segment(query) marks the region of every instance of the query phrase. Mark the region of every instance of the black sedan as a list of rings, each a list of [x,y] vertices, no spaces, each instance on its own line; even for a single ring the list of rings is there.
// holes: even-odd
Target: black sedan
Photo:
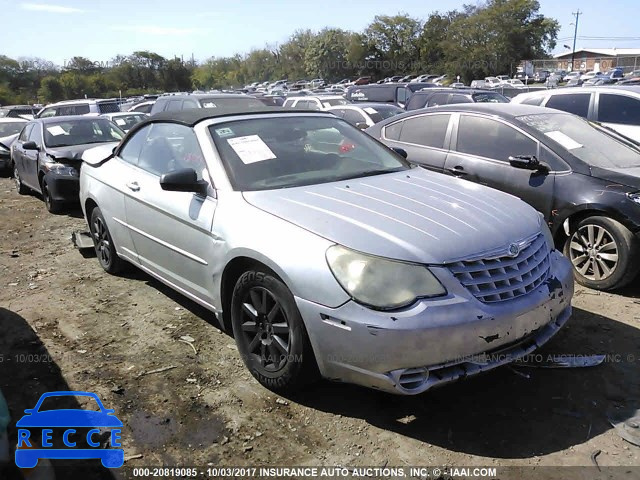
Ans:
[[[604,290],[619,288],[629,283],[637,275],[640,262],[640,145],[608,128],[573,115],[555,110],[525,105],[503,104],[461,104],[413,111],[388,119],[366,130],[392,148],[405,150],[409,161],[429,169],[493,187],[520,197],[541,212],[549,224],[557,244],[572,261],[577,282],[589,287]],[[482,204],[482,198],[469,196],[468,203]],[[458,208],[466,209],[465,204],[450,204],[452,214]],[[430,185],[423,185],[428,195]]]
[[[26,124],[11,149],[11,157],[14,168],[14,176],[17,189],[20,194],[26,194],[31,190],[41,194],[49,212],[58,213],[63,209],[65,203],[77,202],[79,190],[79,171],[81,164],[81,158],[84,151],[101,143],[118,142],[124,137],[124,132],[108,119],[98,117],[72,116],[70,117],[52,117],[33,120]]]

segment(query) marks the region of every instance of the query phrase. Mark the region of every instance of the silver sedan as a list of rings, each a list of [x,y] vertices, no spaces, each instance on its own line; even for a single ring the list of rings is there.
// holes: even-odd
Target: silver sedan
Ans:
[[[318,376],[402,394],[412,394],[502,365],[528,354],[551,338],[570,318],[573,281],[569,262],[554,248],[548,228],[533,209],[513,196],[473,183],[412,167],[401,156],[332,114],[268,109],[248,112],[202,109],[156,115],[135,126],[118,146],[98,147],[85,155],[80,182],[82,206],[101,266],[112,274],[129,262],[214,312],[225,330],[232,330],[244,363],[259,383],[275,391],[293,390]]]

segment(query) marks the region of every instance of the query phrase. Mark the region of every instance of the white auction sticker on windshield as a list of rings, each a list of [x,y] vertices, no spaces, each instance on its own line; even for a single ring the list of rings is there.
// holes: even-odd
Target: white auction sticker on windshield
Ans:
[[[238,137],[226,140],[239,157],[243,163],[248,164],[271,159],[277,158],[263,140],[257,135],[249,135],[251,136]]]
[[[115,123],[120,126],[126,125],[126,121],[123,119],[115,119]]]
[[[367,107],[363,109],[366,113],[371,114],[376,114],[377,112],[374,108],[370,107]]]
[[[563,133],[559,131],[552,131],[544,133],[549,137],[561,145],[568,150],[572,150],[574,149],[581,148],[583,145],[577,142],[570,137]]]
[[[54,126],[47,127],[47,131],[51,134],[55,136],[64,135],[66,134],[66,132],[62,127],[58,125],[54,125]]]

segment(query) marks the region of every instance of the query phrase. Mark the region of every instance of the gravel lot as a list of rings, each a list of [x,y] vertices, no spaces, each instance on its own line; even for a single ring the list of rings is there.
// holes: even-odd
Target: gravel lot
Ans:
[[[79,210],[67,215],[49,215],[37,196],[18,196],[10,178],[0,178],[0,379],[15,422],[26,408],[32,408],[42,393],[53,390],[82,390],[96,392],[124,423],[122,438],[126,456],[143,456],[127,460],[126,465],[441,465],[528,466],[593,465],[591,457],[596,450],[599,465],[640,466],[640,448],[622,440],[607,421],[607,412],[640,406],[640,283],[616,295],[577,288],[573,315],[565,329],[541,351],[546,354],[620,354],[597,367],[580,369],[517,368],[526,377],[506,368],[415,397],[399,397],[352,386],[322,382],[292,398],[278,397],[255,382],[241,363],[233,338],[221,332],[214,316],[136,269],[121,277],[104,274],[95,258],[84,258],[70,241],[71,232],[85,227]],[[9,433],[15,445],[16,431],[13,427]],[[157,373],[148,372],[167,367],[176,367]],[[193,343],[183,341],[183,336],[193,337]]]

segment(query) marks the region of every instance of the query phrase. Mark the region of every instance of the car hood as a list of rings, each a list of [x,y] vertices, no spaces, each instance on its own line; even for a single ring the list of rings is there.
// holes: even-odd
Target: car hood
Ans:
[[[65,147],[53,148],[47,147],[46,153],[57,160],[74,160],[78,161],[82,160],[84,152],[88,150],[104,144],[97,144],[93,143],[91,144],[87,144],[77,145]],[[109,141],[108,145],[112,145],[114,143]]]
[[[507,246],[511,243],[524,239],[540,231],[540,217],[531,207],[511,195],[470,182],[417,168],[411,170],[324,184],[284,189],[243,193],[245,200],[252,205],[339,244],[365,253],[412,262],[435,264],[447,263]]]
[[[102,144],[98,146],[92,145],[93,148],[86,149],[82,156],[82,160],[86,163],[93,166],[97,166],[101,164],[112,157],[116,146],[118,145],[118,142],[111,142]]]
[[[11,146],[17,138],[19,134],[15,134],[7,136],[3,137],[0,137],[0,146],[2,146],[6,148],[6,149],[10,149]]]
[[[56,409],[23,416],[16,424],[17,427],[119,427],[123,426],[122,422],[116,417],[102,412],[96,411],[68,409]]]
[[[591,170],[592,176],[606,180],[610,182],[620,184],[634,188],[640,189],[640,167],[618,168],[605,169],[591,166]]]

